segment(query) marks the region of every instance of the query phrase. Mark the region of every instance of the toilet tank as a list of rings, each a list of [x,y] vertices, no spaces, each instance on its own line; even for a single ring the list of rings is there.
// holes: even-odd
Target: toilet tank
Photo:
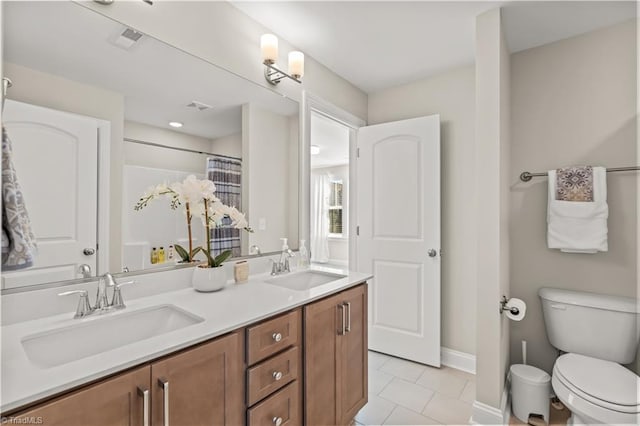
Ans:
[[[541,299],[547,335],[551,344],[560,350],[624,364],[630,363],[634,360],[640,336],[640,328],[638,324],[638,300],[632,298],[550,288],[541,288],[538,293]]]

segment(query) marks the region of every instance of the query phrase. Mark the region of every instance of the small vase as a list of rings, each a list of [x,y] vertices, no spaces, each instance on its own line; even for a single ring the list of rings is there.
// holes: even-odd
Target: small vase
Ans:
[[[198,266],[193,269],[192,285],[195,290],[201,292],[214,292],[223,289],[227,282],[227,276],[226,269],[222,266],[209,268],[205,266],[204,267]]]

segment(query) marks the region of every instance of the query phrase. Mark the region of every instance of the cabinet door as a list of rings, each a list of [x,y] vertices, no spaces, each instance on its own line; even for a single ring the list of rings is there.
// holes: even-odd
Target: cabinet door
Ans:
[[[144,426],[144,399],[141,392],[149,388],[150,368],[146,366],[114,377],[90,386],[84,389],[70,393],[33,409],[11,416],[15,418],[14,423],[23,423],[18,419],[24,419],[24,423],[64,426],[117,426],[123,425]],[[150,416],[148,410],[146,415]]]
[[[366,286],[362,285],[341,293],[339,297],[346,309],[346,333],[339,339],[342,367],[342,373],[339,377],[341,384],[341,419],[340,424],[349,424],[361,408],[366,404],[368,395],[367,370],[368,366],[367,343],[367,295]]]
[[[236,425],[244,423],[243,339],[241,333],[237,332],[151,364],[151,385],[153,390],[152,409],[153,424],[158,426],[170,424],[171,426],[188,425]]]
[[[338,337],[342,331],[343,319],[343,313],[342,300],[339,294],[305,306],[304,310],[305,382],[304,380],[305,424],[310,425],[335,425],[341,418],[341,411],[339,393],[340,391],[337,380],[341,375],[342,364],[339,360]]]

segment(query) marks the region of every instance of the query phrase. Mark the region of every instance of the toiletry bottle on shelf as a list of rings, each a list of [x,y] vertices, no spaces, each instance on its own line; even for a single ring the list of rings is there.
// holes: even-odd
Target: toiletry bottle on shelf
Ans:
[[[158,252],[156,248],[157,247],[153,247],[151,253],[151,264],[155,264],[158,263]]]
[[[173,261],[174,257],[174,249],[173,245],[170,245],[168,249],[167,259],[170,261]]]
[[[298,265],[299,269],[304,269],[309,268],[310,264],[310,261],[309,252],[305,245],[305,241],[303,238],[300,242],[299,252]]]
[[[161,246],[158,252],[158,263],[164,263],[165,261],[165,252],[163,247]]]

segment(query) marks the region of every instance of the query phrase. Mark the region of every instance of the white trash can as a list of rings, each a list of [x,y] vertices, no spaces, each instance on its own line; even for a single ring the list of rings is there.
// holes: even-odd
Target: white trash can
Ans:
[[[545,422],[549,425],[549,410],[551,391],[551,376],[541,369],[529,365],[519,364],[515,364],[510,367],[511,379],[512,410],[514,415],[522,422],[527,423],[530,415],[539,415],[543,417]]]

